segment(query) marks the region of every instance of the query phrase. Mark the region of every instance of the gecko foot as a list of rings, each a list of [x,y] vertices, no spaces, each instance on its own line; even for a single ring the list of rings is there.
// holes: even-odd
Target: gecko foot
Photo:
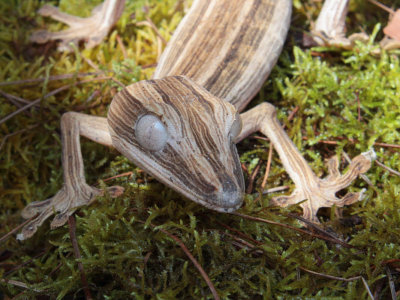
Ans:
[[[318,209],[322,207],[330,207],[334,205],[341,208],[345,205],[349,205],[362,199],[364,191],[356,193],[348,193],[342,198],[337,198],[336,193],[350,185],[353,180],[359,175],[365,173],[370,167],[372,162],[375,158],[375,152],[372,149],[359,155],[353,159],[347,172],[342,176],[338,170],[339,164],[337,157],[330,158],[327,163],[329,175],[325,179],[320,179],[315,176],[311,179],[309,177],[307,182],[301,185],[297,185],[292,194],[288,196],[279,196],[272,199],[271,204],[281,206],[286,206],[303,202],[299,205],[303,210],[303,217],[315,223],[319,223],[317,216]]]
[[[338,48],[352,49],[356,41],[368,42],[369,38],[365,33],[359,33],[353,34],[346,38],[346,31],[345,20],[348,10],[349,0],[325,0],[325,1],[318,18],[315,23],[311,32],[314,41],[317,45],[326,47],[330,46]]]
[[[79,41],[83,40],[86,42],[85,47],[87,48],[91,48],[101,43],[104,38],[108,33],[111,28],[118,20],[122,13],[124,6],[124,0],[106,0],[104,3],[94,8],[90,17],[84,18],[76,17],[62,12],[57,8],[49,5],[45,5],[37,12],[44,16],[48,16],[63,23],[67,24],[70,28],[66,30],[58,32],[38,31],[32,34],[30,41],[38,43],[45,43],[51,40],[61,40],[58,46],[58,50],[63,51],[71,51],[70,43],[77,45]]]
[[[17,240],[24,240],[33,236],[39,226],[48,218],[57,212],[58,213],[51,222],[51,228],[53,229],[61,226],[65,224],[70,216],[75,212],[75,210],[82,206],[91,204],[97,196],[105,194],[103,191],[85,184],[78,187],[70,188],[66,186],[59,190],[55,196],[43,201],[36,201],[31,203],[25,207],[21,214],[23,218],[28,219],[38,215],[23,228],[21,233],[17,235]],[[113,186],[106,189],[112,198],[120,196],[124,190],[121,186]]]

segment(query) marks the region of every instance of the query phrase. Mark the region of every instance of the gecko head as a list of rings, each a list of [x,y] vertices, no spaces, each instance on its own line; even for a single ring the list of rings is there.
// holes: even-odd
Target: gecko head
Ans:
[[[174,76],[155,80],[141,81],[127,87],[116,95],[112,101],[108,115],[108,122],[114,147],[130,160],[160,181],[192,200],[209,208],[222,212],[231,212],[239,208],[243,202],[244,183],[241,167],[234,140],[241,130],[241,119],[234,106],[214,96],[203,88],[187,78],[182,76]]]

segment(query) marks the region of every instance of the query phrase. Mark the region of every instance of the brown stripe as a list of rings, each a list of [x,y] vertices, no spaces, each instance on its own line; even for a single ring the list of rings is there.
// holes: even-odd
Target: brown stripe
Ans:
[[[269,5],[262,5],[261,0],[257,0],[243,22],[239,34],[234,41],[230,50],[226,55],[223,61],[214,73],[209,78],[204,85],[205,88],[218,97],[225,98],[226,95],[240,78],[244,74],[241,70],[245,70],[249,63],[253,55],[255,50],[248,51],[247,47],[257,48],[264,36],[265,32],[264,28],[259,28],[255,26],[258,24],[262,24],[262,19],[270,19],[273,13],[275,6],[270,3]],[[231,61],[237,61],[234,63]]]

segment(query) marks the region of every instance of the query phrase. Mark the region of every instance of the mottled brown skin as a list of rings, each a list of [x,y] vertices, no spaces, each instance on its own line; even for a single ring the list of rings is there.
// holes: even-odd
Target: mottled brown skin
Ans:
[[[44,201],[31,203],[23,210],[23,216],[27,218],[40,214],[31,222],[25,226],[18,238],[25,239],[33,235],[39,225],[55,211],[59,212],[52,222],[52,227],[62,226],[78,206],[90,204],[101,191],[87,185],[85,181],[79,138],[80,134],[101,144],[114,147],[136,164],[162,182],[194,201],[212,209],[228,213],[240,207],[243,197],[244,185],[238,157],[234,144],[253,132],[260,131],[270,139],[279,155],[284,166],[296,186],[292,195],[275,198],[276,205],[286,205],[308,200],[301,204],[306,218],[318,223],[316,215],[319,207],[335,205],[340,206],[358,201],[361,195],[353,194],[340,199],[335,196],[336,191],[348,186],[354,178],[368,169],[373,158],[372,153],[364,153],[356,158],[345,175],[339,175],[337,160],[330,160],[329,165],[330,176],[324,179],[318,179],[277,121],[275,108],[266,102],[239,116],[235,109],[241,111],[258,91],[273,67],[282,48],[289,27],[291,0],[210,0],[195,0],[190,10],[177,29],[160,60],[152,80],[139,82],[125,88],[113,99],[107,119],[70,112],[64,115],[61,121],[63,149],[64,187],[53,197]],[[148,114],[156,116],[166,129],[168,137],[163,148],[156,151],[143,148],[137,138],[136,125],[141,117]],[[242,118],[244,126],[239,134],[235,129]],[[110,187],[110,192],[115,196],[122,191]],[[105,0],[104,7],[115,0]]]

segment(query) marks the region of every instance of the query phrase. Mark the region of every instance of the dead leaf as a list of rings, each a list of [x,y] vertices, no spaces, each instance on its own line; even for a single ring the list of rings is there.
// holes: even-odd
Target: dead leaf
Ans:
[[[383,32],[388,36],[393,39],[400,41],[400,9],[399,9],[395,11],[392,17],[389,21],[388,25],[383,29]]]

